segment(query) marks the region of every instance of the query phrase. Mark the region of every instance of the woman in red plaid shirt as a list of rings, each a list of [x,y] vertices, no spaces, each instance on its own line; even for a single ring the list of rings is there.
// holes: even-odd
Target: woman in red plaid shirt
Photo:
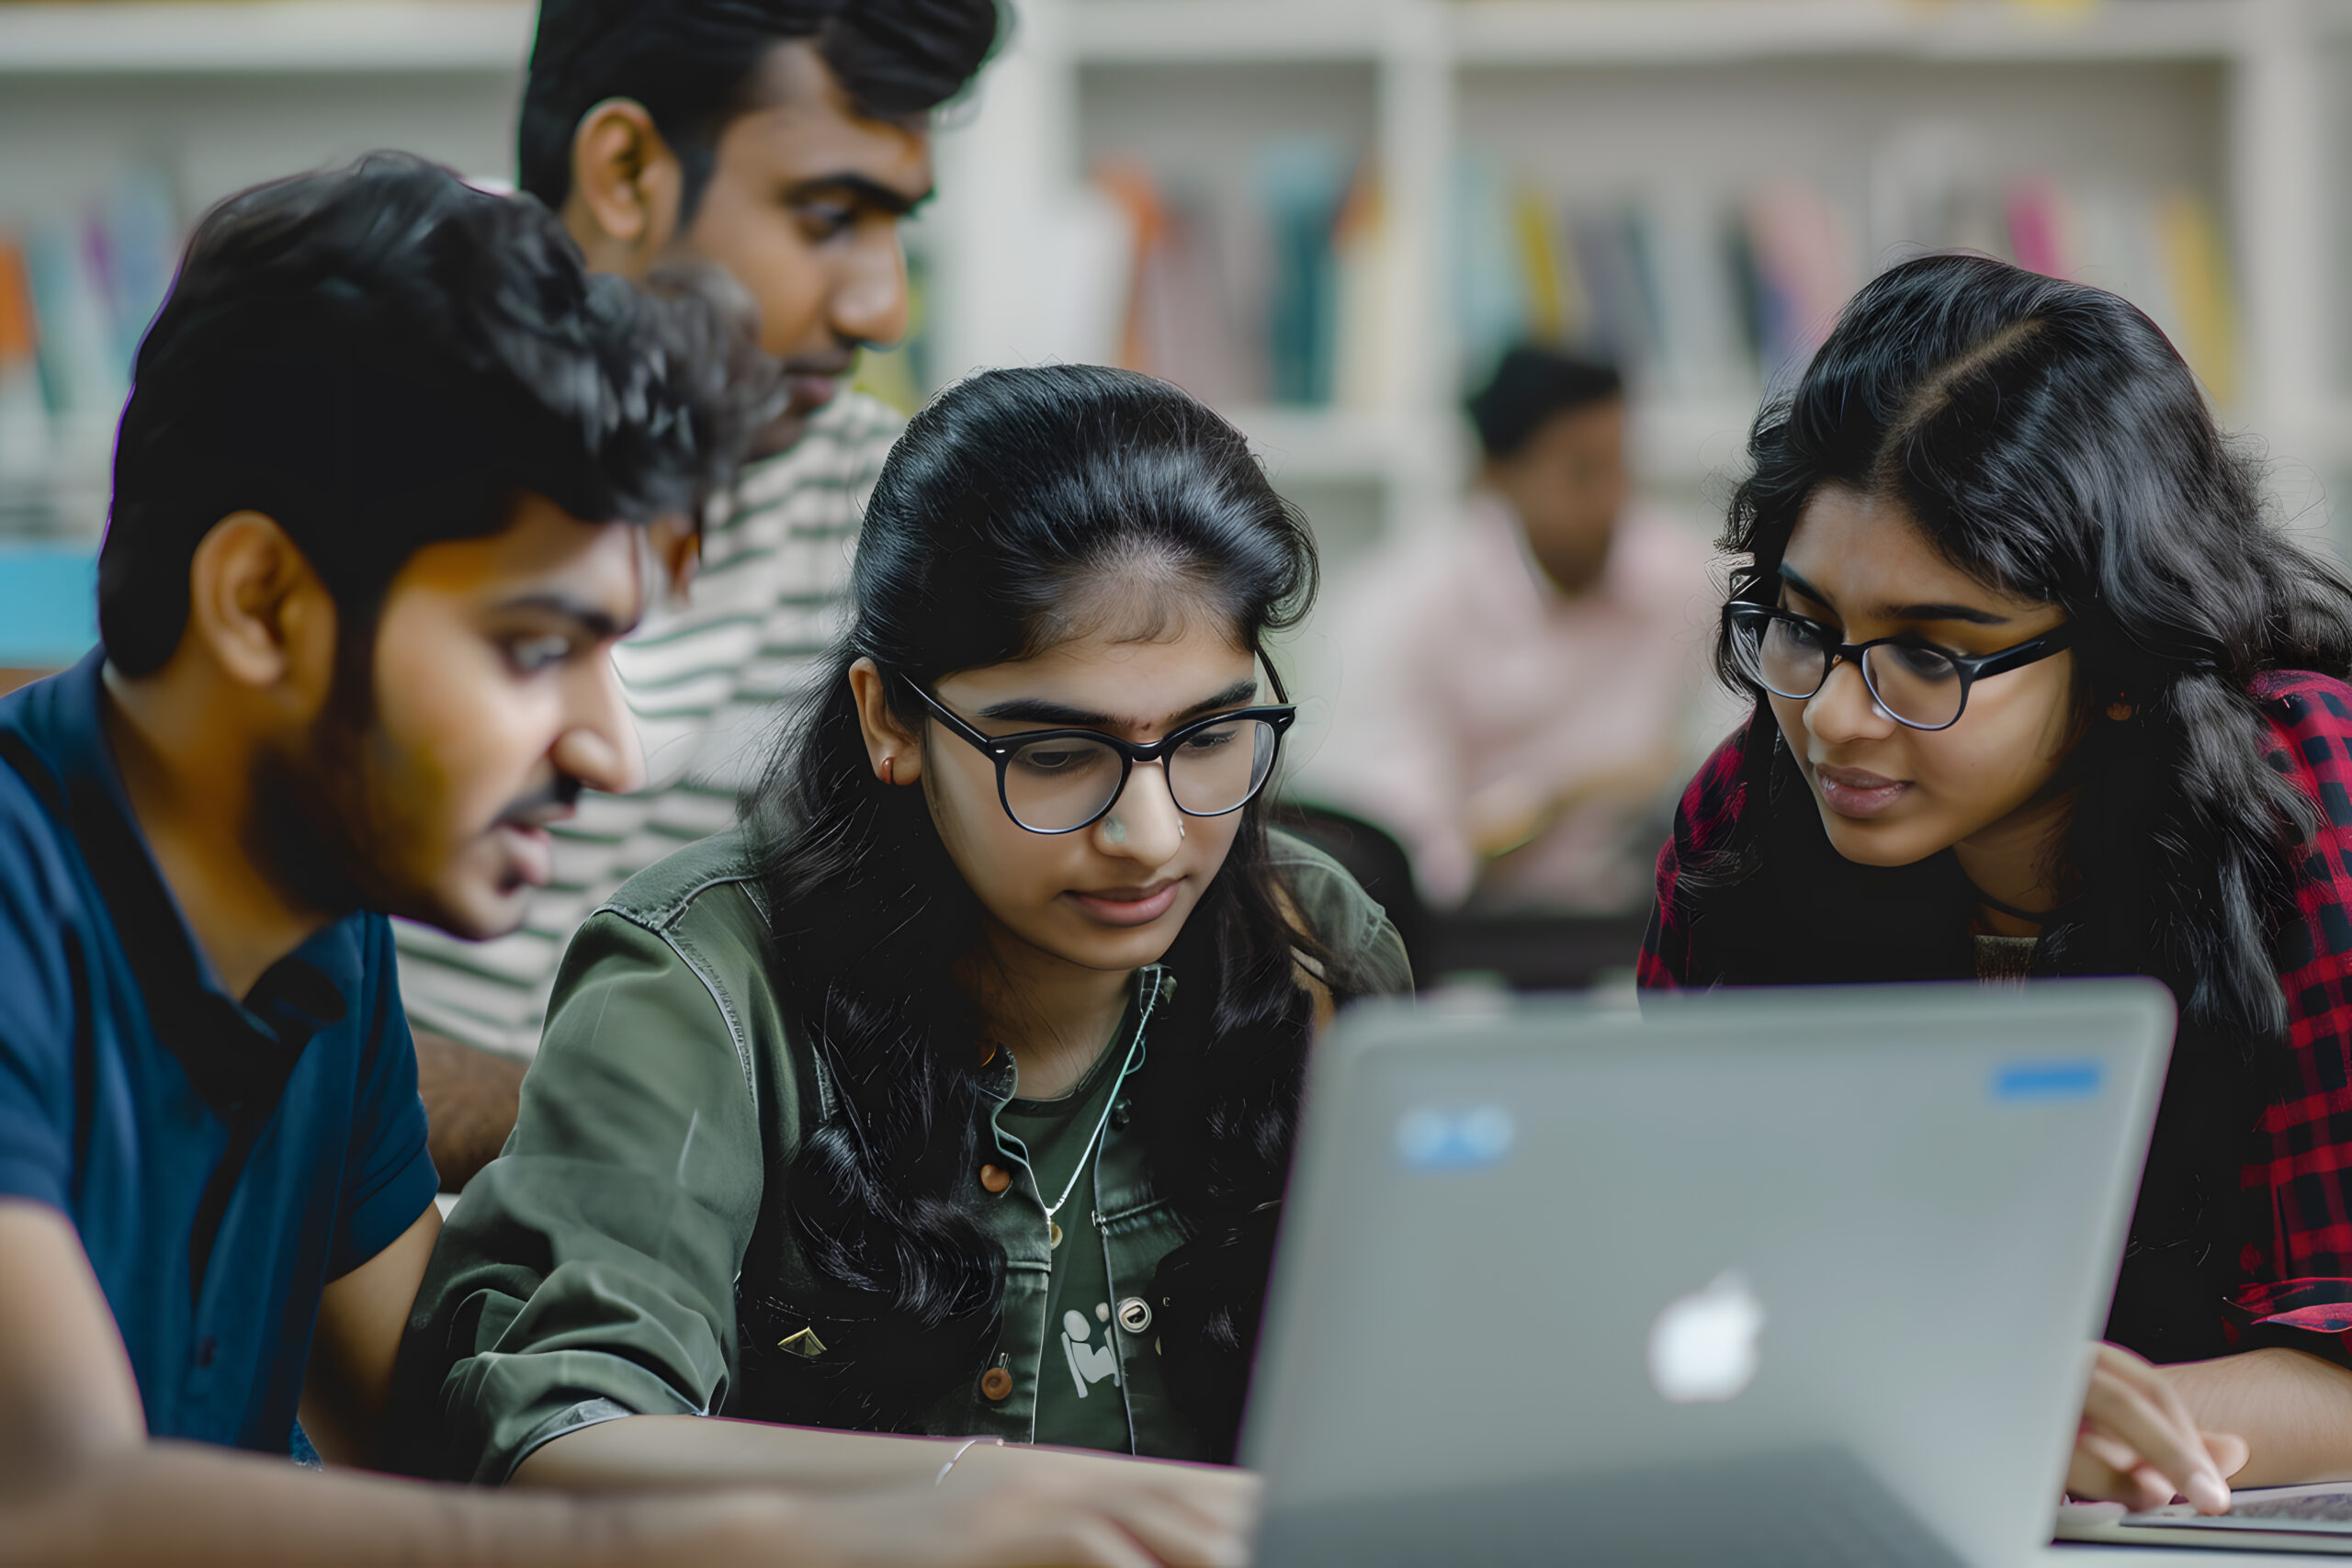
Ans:
[[[1975,257],[1932,256],[1894,267],[1860,293],[1794,390],[1760,416],[1724,542],[1738,557],[1718,656],[1724,677],[1760,697],[1753,719],[1713,755],[1690,787],[1658,867],[1658,904],[1640,966],[1648,987],[2141,973],[2168,983],[2182,1025],[2068,1483],[2075,1494],[2153,1506],[2180,1493],[2211,1513],[2227,1507],[2227,1488],[2352,1475],[2352,583],[2265,518],[2257,472],[2222,439],[2191,374],[2153,323],[2120,298]]]

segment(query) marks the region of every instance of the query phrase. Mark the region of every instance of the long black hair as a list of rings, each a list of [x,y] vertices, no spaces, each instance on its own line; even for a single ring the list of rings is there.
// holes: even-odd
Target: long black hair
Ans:
[[[2268,671],[2352,671],[2352,588],[2341,570],[2299,547],[2265,514],[2259,468],[2219,430],[2194,377],[2154,322],[2119,296],[1975,256],[1938,254],[1893,267],[1860,292],[1792,391],[1759,414],[1722,546],[1748,558],[1733,571],[1733,598],[1774,603],[1782,555],[1810,501],[1826,486],[1893,502],[1942,558],[1997,592],[2060,605],[2075,626],[2076,739],[2061,781],[2080,789],[2056,865],[2064,903],[2037,948],[2036,969],[2052,974],[2143,973],[2175,991],[2184,1024],[2134,1233],[2135,1257],[2167,1251],[2191,1271],[2236,1266],[2224,1236],[2239,1146],[2278,1069],[2288,1013],[2270,949],[2293,905],[2291,852],[2316,826],[2315,803],[2267,761],[2277,745],[2254,683]],[[1724,679],[1758,697],[1742,762],[1750,801],[1732,846],[1692,884],[1718,935],[1755,933],[1727,953],[1727,980],[1911,978],[1966,966],[1964,913],[1976,900],[1948,855],[1896,871],[1854,866],[1833,852],[1762,694],[1738,671],[1726,639],[1717,649]],[[2152,1324],[2141,1340],[2163,1349],[2166,1329]]]
[[[1034,655],[1083,630],[1084,610],[1110,588],[1133,599],[1169,594],[1221,616],[1238,644],[1250,648],[1304,616],[1317,584],[1317,558],[1306,526],[1275,494],[1238,432],[1170,385],[1121,370],[1069,367],[988,372],[956,385],[915,418],[890,455],[867,509],[852,577],[852,616],[820,686],[745,808],[761,843],[775,938],[774,979],[792,1021],[835,1087],[836,1102],[790,1158],[780,1213],[809,1300],[747,1303],[748,1342],[813,1325],[828,1348],[820,1361],[771,1357],[763,1402],[785,1418],[881,1429],[913,1425],[924,1406],[981,1369],[996,1339],[1005,1260],[979,1221],[960,1203],[987,1121],[978,1010],[952,975],[980,937],[981,909],[941,844],[920,790],[890,788],[873,777],[847,676],[854,661],[875,660],[902,723],[919,734],[925,716],[903,685]],[[1212,1453],[1230,1452],[1269,1263],[1273,1210],[1284,1187],[1312,1002],[1295,976],[1303,957],[1344,994],[1350,985],[1311,934],[1295,930],[1271,863],[1261,804],[1250,805],[1227,858],[1164,962],[1178,980],[1132,1097],[1156,1194],[1172,1205],[1189,1239],[1166,1259],[1152,1288],[1168,1384]]]

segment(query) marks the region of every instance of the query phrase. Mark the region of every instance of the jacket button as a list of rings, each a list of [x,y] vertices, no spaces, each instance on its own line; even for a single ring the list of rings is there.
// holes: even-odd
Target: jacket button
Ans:
[[[979,1178],[981,1186],[990,1194],[1000,1194],[1007,1190],[1012,1182],[1011,1172],[994,1164],[985,1164],[980,1168]]]
[[[1121,1300],[1116,1308],[1116,1316],[1121,1326],[1130,1333],[1140,1334],[1148,1328],[1152,1321],[1152,1313],[1148,1303],[1140,1298],[1130,1297]]]
[[[991,1367],[982,1374],[979,1384],[980,1390],[985,1398],[992,1402],[1001,1402],[1007,1398],[1012,1391],[1013,1380],[1009,1371],[1002,1367]]]
[[[1111,1124],[1114,1129],[1123,1131],[1128,1127],[1132,1119],[1133,1111],[1132,1100],[1121,1099],[1114,1106],[1111,1116]]]

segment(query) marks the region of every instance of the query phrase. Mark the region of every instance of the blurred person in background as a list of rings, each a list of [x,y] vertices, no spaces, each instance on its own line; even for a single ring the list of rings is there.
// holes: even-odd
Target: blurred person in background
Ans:
[[[1329,733],[1295,787],[1299,797],[1362,819],[1402,842],[1418,892],[1431,908],[1552,913],[1622,912],[1642,901],[1661,796],[1706,742],[1705,715],[1732,718],[1703,675],[1711,597],[1708,546],[1701,535],[1630,499],[1624,391],[1615,370],[1544,348],[1518,347],[1468,405],[1484,451],[1475,488],[1461,516],[1432,537],[1405,540],[1367,569],[1334,615],[1343,682]]]
[[[792,400],[730,489],[662,547],[693,580],[684,594],[656,604],[615,658],[647,761],[648,786],[626,796],[589,793],[574,820],[553,826],[554,874],[514,935],[473,945],[412,923],[396,926],[403,999],[413,1020],[434,1155],[447,1190],[456,1190],[500,1148],[513,1122],[523,1068],[537,1044],[558,963],[576,927],[635,871],[732,821],[734,800],[781,699],[797,693],[832,636],[862,503],[902,422],[891,409],[844,388],[863,347],[894,344],[907,331],[910,300],[899,224],[932,195],[931,112],[967,88],[995,44],[1001,20],[995,0],[544,0],[517,134],[521,187],[557,212],[594,268],[634,278],[683,270],[739,291],[756,310],[762,346],[786,364]]]
[[[0,699],[0,1562],[107,1564],[1149,1562],[1114,1508],[1044,1473],[856,1496],[765,1492],[621,1501],[476,1495],[342,1472],[375,1462],[398,1344],[441,1225],[386,911],[474,938],[511,930],[550,870],[547,832],[584,788],[628,789],[637,743],[608,657],[647,596],[646,527],[721,481],[781,400],[774,366],[720,310],[587,275],[570,239],[542,209],[471,191],[448,171],[395,153],[348,167],[255,188],[208,214],[137,360],[99,574],[100,648],[76,668]]]

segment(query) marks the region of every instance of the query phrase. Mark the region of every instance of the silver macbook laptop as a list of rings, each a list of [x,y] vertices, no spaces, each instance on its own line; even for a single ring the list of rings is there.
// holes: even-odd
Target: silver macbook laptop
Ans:
[[[2173,1033],[2170,996],[2152,982],[2121,981],[1722,992],[1615,1013],[1566,1001],[1353,1010],[1318,1053],[1244,1433],[1243,1457],[1267,1482],[1259,1560],[1269,1568],[1487,1564],[2015,1564],[2046,1542]]]

